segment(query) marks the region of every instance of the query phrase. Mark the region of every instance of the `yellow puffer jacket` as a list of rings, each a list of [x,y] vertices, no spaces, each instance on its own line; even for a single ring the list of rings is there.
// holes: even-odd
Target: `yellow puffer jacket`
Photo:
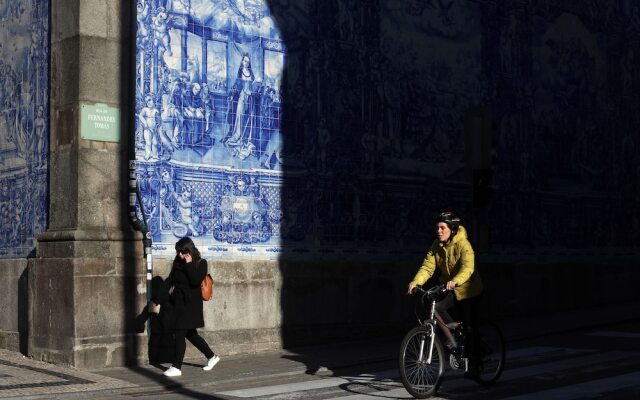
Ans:
[[[418,285],[424,284],[434,273],[436,265],[441,272],[439,279],[441,283],[445,283],[452,280],[456,283],[455,293],[456,299],[461,300],[474,297],[482,293],[483,287],[482,282],[478,273],[475,269],[474,252],[470,243],[467,238],[467,234],[464,227],[460,226],[457,233],[446,246],[435,240],[428,251],[420,268],[411,283]]]

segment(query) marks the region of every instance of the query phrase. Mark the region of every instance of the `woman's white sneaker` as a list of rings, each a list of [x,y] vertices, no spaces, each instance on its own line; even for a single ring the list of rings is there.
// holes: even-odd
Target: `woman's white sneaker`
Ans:
[[[169,369],[165,370],[163,374],[168,377],[177,377],[182,375],[181,370],[176,368],[172,366]]]
[[[208,371],[212,369],[220,360],[220,357],[216,355],[213,356],[213,357],[208,360],[207,365],[203,367],[203,370]]]

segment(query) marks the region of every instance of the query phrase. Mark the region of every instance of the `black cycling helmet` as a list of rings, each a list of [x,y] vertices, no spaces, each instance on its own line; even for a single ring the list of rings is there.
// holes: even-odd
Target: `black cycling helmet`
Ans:
[[[456,233],[461,223],[460,218],[456,216],[453,212],[446,211],[439,214],[436,219],[436,223],[442,222],[448,225],[454,235]]]

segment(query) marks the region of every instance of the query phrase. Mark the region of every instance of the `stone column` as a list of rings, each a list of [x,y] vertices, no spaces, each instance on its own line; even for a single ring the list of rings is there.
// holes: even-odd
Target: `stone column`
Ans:
[[[134,363],[144,351],[138,341],[145,337],[135,333],[134,320],[145,301],[145,284],[141,235],[130,228],[127,212],[127,146],[128,136],[127,127],[130,71],[128,66],[129,48],[129,3],[106,0],[52,0],[51,5],[50,180],[49,229],[38,236],[37,257],[29,261],[29,334],[28,351],[34,358],[81,368],[112,366]],[[82,106],[102,103],[121,110],[121,141],[99,141],[82,139],[80,120]]]

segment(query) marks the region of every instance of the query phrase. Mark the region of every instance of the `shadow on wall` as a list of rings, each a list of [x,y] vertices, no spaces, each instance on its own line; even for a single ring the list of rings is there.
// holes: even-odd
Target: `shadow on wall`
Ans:
[[[562,4],[525,9],[515,4],[496,5],[491,2],[442,2],[270,0],[268,6],[288,51],[280,89],[283,185],[281,189],[282,289],[281,301],[284,345],[290,346],[306,335],[308,341],[353,337],[395,325],[404,317],[402,294],[432,239],[433,215],[448,208],[460,215],[476,248],[497,247],[513,265],[519,256],[538,264],[542,253],[550,265],[560,265],[562,258],[555,250],[577,249],[578,256],[585,256],[604,247],[634,246],[637,209],[631,207],[638,192],[629,186],[637,174],[628,166],[633,157],[624,148],[634,149],[636,140],[626,135],[637,117],[621,118],[637,98],[623,82],[635,83],[611,50],[627,55],[636,44],[623,40],[606,43],[596,39],[599,31],[622,37],[621,29],[631,29],[636,23],[611,24],[600,14]],[[485,160],[478,166],[472,151],[476,146],[473,126],[488,123],[496,130],[496,174],[493,178],[491,151],[481,153]],[[583,31],[568,39],[559,34],[576,21],[583,21]],[[494,197],[482,189],[493,179],[498,187]],[[611,8],[625,21],[629,10]],[[535,14],[537,27],[529,29]]]
[[[128,8],[123,5],[120,26],[123,37],[120,48],[120,62],[121,88],[120,107],[122,111],[123,131],[122,144],[128,146],[132,143],[131,136],[135,134],[135,126],[132,126],[132,112],[134,104],[131,97],[131,93],[135,93],[134,86],[135,79],[131,79],[135,64],[135,28],[136,4],[131,4]],[[140,266],[144,264],[144,260],[136,260],[133,255],[125,258],[124,265],[122,286],[124,331],[123,335],[126,339],[124,353],[125,365],[138,365],[138,354],[141,353],[139,339],[136,333],[136,317],[140,310],[139,296],[136,287],[144,273]],[[118,203],[123,205],[119,219],[123,232],[132,232],[132,224],[128,212],[128,208],[124,206],[129,204],[128,190],[129,172],[129,152],[127,148],[120,160],[119,176],[122,177],[122,183],[118,186],[120,198]],[[139,254],[136,248],[142,245],[141,241],[131,240],[124,240],[124,254],[131,255]]]
[[[422,124],[429,118],[424,108],[431,100],[410,78],[421,73],[415,60],[389,60],[384,48],[397,39],[387,35],[383,44],[379,2],[312,1],[285,2],[268,1],[273,19],[280,32],[287,51],[280,90],[282,112],[281,119],[283,184],[281,188],[282,225],[280,230],[283,252],[279,261],[281,275],[282,339],[286,347],[399,333],[413,311],[405,291],[433,237],[431,220],[438,210],[457,206],[461,213],[469,213],[468,186],[464,182],[461,153],[450,165],[447,158],[432,158],[438,150],[432,142],[436,127]],[[461,113],[458,126],[450,125],[450,136],[462,135],[463,117]],[[446,190],[440,187],[445,178],[454,181]],[[414,39],[410,37],[397,38],[407,47]]]

